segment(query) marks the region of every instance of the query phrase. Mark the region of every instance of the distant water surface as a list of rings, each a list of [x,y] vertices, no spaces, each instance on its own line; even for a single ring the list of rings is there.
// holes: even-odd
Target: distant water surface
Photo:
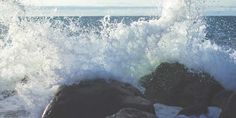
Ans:
[[[106,15],[117,16],[160,16],[162,8],[156,7],[80,7],[52,6],[44,7],[46,6],[42,7],[26,7],[26,14],[30,16],[76,16],[102,16]],[[203,8],[204,10],[202,11],[203,15],[208,16],[232,16],[236,15],[236,7],[206,7],[208,8]]]

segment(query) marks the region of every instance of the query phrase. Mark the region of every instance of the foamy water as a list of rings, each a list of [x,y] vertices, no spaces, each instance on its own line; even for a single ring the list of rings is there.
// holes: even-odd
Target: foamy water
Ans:
[[[86,28],[78,26],[71,21],[66,26],[64,22],[57,22],[53,24],[50,22],[51,18],[46,18],[35,20],[20,19],[16,16],[24,16],[24,6],[12,1],[0,1],[0,11],[5,14],[0,17],[0,24],[4,25],[7,30],[7,34],[0,40],[0,92],[9,91],[16,91],[15,95],[3,99],[4,95],[0,95],[0,117],[7,117],[5,113],[10,113],[17,114],[16,117],[24,117],[35,118],[39,117],[53,95],[61,84],[69,84],[84,78],[93,78],[93,76],[101,76],[107,78],[114,76],[122,81],[127,82],[137,86],[137,79],[154,70],[161,62],[178,62],[183,64],[192,69],[200,71],[206,71],[216,78],[216,80],[229,89],[236,89],[236,53],[234,49],[225,49],[205,39],[205,34],[206,23],[201,17],[201,12],[197,9],[200,3],[191,2],[186,0],[163,0],[160,4],[163,6],[162,15],[159,19],[146,21],[137,21],[133,22],[129,25],[122,23],[111,23],[109,15],[100,20],[102,24],[100,31],[90,29],[85,32]],[[21,82],[23,78],[29,79],[26,83]],[[27,111],[27,113],[18,112],[16,111]]]
[[[208,112],[207,114],[203,114],[199,116],[190,116],[178,115],[178,113],[184,108],[173,106],[169,106],[161,104],[157,104],[159,103],[155,104],[154,104],[157,115],[158,118],[219,118],[221,111],[222,110],[216,107],[208,107]]]

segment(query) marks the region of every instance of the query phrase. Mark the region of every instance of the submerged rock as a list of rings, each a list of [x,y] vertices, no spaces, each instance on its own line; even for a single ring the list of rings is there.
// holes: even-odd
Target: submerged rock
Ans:
[[[127,84],[113,80],[107,80],[97,79],[95,80],[84,80],[77,84],[74,84],[70,86],[62,86],[46,109],[42,117],[43,118],[104,118],[118,112],[121,108],[135,108],[142,111],[149,112],[154,114],[155,112],[152,102],[143,98],[143,96],[140,91],[129,84]]]
[[[131,108],[126,108],[122,109],[117,113],[107,117],[105,118],[156,118],[156,117],[155,115],[148,112],[141,111],[137,109]]]
[[[185,66],[178,63],[161,63],[163,64],[159,65],[155,71],[141,78],[141,82],[144,87],[146,88],[145,93],[145,97],[152,101],[172,106],[176,106],[185,107],[178,113],[180,114],[189,115],[187,116],[194,115],[199,115],[208,112],[207,108],[210,103],[211,100],[214,95],[223,89],[223,87],[217,82],[208,74],[202,72],[194,73],[189,71]]]

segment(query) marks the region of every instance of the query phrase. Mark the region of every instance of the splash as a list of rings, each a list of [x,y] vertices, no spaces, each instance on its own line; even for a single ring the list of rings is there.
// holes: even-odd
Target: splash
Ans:
[[[112,23],[109,16],[104,17],[101,21],[101,25],[90,29],[85,28],[78,23],[66,17],[61,20],[57,20],[52,17],[34,18],[30,18],[24,17],[24,8],[19,1],[7,1],[1,0],[1,4],[4,8],[0,20],[2,35],[0,42],[0,86],[0,105],[1,117],[5,117],[10,116],[35,118],[40,117],[42,111],[51,98],[61,84],[69,84],[84,78],[93,78],[93,76],[100,76],[107,78],[114,76],[122,81],[131,83],[137,87],[137,79],[146,74],[152,71],[162,62],[178,62],[183,64],[191,69],[208,72],[227,88],[232,89],[236,89],[235,81],[236,73],[236,53],[234,49],[226,50],[210,41],[205,39],[205,31],[206,25],[199,12],[197,3],[189,0],[166,0],[159,3],[162,5],[162,16],[158,19],[144,21],[142,20],[133,22],[129,25],[122,23]],[[76,21],[80,21],[79,17]]]

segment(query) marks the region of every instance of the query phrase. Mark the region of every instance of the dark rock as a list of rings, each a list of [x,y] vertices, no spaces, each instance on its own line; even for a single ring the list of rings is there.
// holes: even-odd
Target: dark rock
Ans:
[[[43,118],[104,118],[117,112],[123,108],[135,108],[146,112],[155,113],[154,108],[152,102],[149,101],[143,98],[143,95],[139,92],[140,91],[129,84],[127,84],[113,80],[107,80],[97,79],[95,80],[82,80],[79,84],[75,84],[70,86],[65,86],[61,87],[55,97],[46,109],[44,113]]]
[[[211,103],[212,106],[216,106],[222,109],[222,111],[220,115],[220,118],[236,118],[236,93],[234,91],[230,90],[223,90],[219,92],[213,97],[213,98],[211,102]]]
[[[216,106],[222,108],[224,107],[228,100],[231,95],[232,95],[233,91],[225,90],[221,90],[223,91],[218,92],[213,98],[211,102],[212,107],[213,106]]]
[[[145,95],[148,99],[153,101],[172,106],[180,106],[185,108],[180,112],[180,114],[189,115],[199,115],[203,113],[207,113],[207,106],[209,105],[212,98],[215,94],[224,89],[223,88],[223,87],[210,76],[209,74],[201,72],[196,72],[194,73],[189,71],[185,66],[178,63],[162,63],[162,64],[158,66],[156,70],[150,74],[143,77],[141,80],[142,85],[146,88]]]
[[[126,108],[122,109],[117,113],[107,117],[105,118],[156,118],[156,117],[155,115],[148,112],[141,111],[137,109],[131,108]]]
[[[188,106],[183,108],[178,114],[179,115],[184,115],[189,116],[196,115],[207,114],[208,112],[208,106],[204,104],[192,104],[194,105],[190,105]]]
[[[234,92],[233,92],[224,103],[222,107],[222,111],[220,115],[220,118],[236,118],[236,93]]]

